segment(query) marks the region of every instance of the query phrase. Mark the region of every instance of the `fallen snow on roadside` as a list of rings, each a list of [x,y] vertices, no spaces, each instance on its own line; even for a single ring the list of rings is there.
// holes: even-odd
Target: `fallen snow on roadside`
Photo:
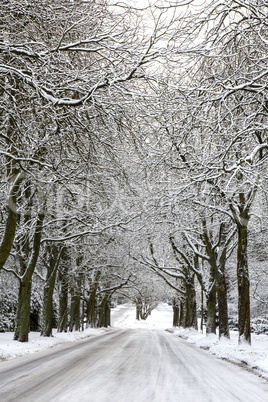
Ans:
[[[225,359],[237,364],[242,365],[250,369],[254,369],[260,375],[268,379],[268,335],[260,335],[252,334],[252,346],[245,344],[238,345],[238,333],[233,331],[230,334],[230,339],[219,339],[217,335],[211,334],[207,336],[200,331],[197,331],[193,329],[185,329],[179,328],[174,331],[175,334],[187,340],[187,342],[194,344],[198,347],[206,350],[220,358]]]
[[[13,340],[14,332],[0,333],[0,360],[12,359],[22,355],[36,352],[62,344],[67,342],[71,342],[87,337],[104,333],[104,332],[108,330],[102,329],[96,329],[88,328],[81,332],[77,331],[65,333],[58,333],[56,329],[53,332],[53,337],[46,337],[40,336],[40,333],[36,332],[30,332],[29,337],[29,342],[25,342],[23,343]]]

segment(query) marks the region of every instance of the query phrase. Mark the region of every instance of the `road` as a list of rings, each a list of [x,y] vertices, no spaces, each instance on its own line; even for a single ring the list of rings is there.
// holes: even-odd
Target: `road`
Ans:
[[[192,401],[231,402],[236,401],[251,402],[266,402],[268,398],[268,385],[266,381],[247,371],[230,363],[220,360],[204,351],[196,348],[173,334],[163,330],[141,329],[120,329],[74,343],[60,346],[31,355],[0,363],[0,402],[14,401],[43,402],[63,401],[88,402],[141,402],[145,401],[162,402],[183,402]]]

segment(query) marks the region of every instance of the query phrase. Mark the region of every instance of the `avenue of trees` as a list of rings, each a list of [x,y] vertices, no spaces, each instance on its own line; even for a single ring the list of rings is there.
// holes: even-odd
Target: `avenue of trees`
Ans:
[[[198,1],[155,1],[153,5],[138,7],[135,2],[46,0],[42,1],[4,0],[1,5],[0,56],[0,158],[1,162],[0,281],[0,330],[13,330],[16,341],[27,342],[30,329],[40,330],[42,336],[51,336],[53,326],[59,331],[80,330],[87,326],[110,326],[111,303],[129,299],[137,305],[137,319],[145,319],[160,299],[173,302],[173,325],[197,328],[197,315],[205,322],[207,333],[215,333],[218,324],[220,336],[229,337],[229,307],[237,313],[239,342],[251,342],[251,302],[255,303],[260,314],[267,306],[267,297],[268,159],[268,5],[264,0],[212,0],[200,5]]]

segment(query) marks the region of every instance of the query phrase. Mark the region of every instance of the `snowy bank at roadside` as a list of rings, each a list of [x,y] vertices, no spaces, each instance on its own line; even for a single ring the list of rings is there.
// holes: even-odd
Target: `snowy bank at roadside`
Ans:
[[[211,334],[207,336],[201,332],[193,329],[188,329],[176,328],[178,329],[171,330],[171,332],[202,349],[206,350],[220,358],[225,359],[231,362],[242,366],[254,371],[254,372],[267,379],[268,379],[268,335],[260,335],[252,334],[252,345],[242,344],[238,345],[238,333],[234,331],[230,331],[230,339],[223,339],[219,340],[218,335]]]
[[[71,342],[88,337],[102,334],[108,330],[103,328],[99,329],[88,328],[83,331],[76,331],[64,333],[58,333],[56,329],[52,331],[54,332],[52,337],[46,337],[40,336],[40,332],[30,332],[29,337],[29,342],[24,342],[24,343],[13,340],[14,334],[13,332],[0,333],[0,360],[5,360],[15,358],[26,354],[33,353],[56,346],[64,343]]]

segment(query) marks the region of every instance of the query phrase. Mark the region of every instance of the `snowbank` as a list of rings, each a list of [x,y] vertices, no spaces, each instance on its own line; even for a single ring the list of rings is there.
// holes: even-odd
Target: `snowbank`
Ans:
[[[108,330],[102,329],[96,329],[88,328],[81,332],[76,331],[72,332],[64,333],[58,333],[56,329],[53,332],[53,337],[48,337],[50,338],[40,336],[40,333],[34,332],[30,332],[29,337],[29,342],[23,343],[13,340],[14,333],[10,332],[4,333],[0,333],[0,360],[12,359],[22,355],[36,352],[62,344],[67,342],[71,342],[91,336],[101,334]]]
[[[268,335],[260,335],[252,334],[252,345],[242,344],[238,346],[238,333],[234,331],[231,331],[230,336],[230,340],[222,338],[220,341],[217,335],[211,334],[207,336],[201,332],[193,329],[183,329],[181,328],[174,330],[174,335],[175,334],[202,349],[207,350],[218,357],[243,366],[268,379]]]

